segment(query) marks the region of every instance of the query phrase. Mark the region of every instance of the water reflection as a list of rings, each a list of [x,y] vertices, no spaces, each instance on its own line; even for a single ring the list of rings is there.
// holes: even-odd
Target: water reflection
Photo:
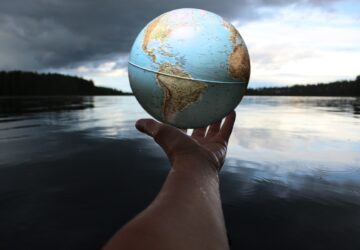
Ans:
[[[50,242],[56,240],[67,231],[76,230],[73,234],[67,236],[70,242],[80,244],[77,233],[83,230],[85,221],[91,220],[97,227],[87,226],[85,238],[93,240],[93,246],[100,246],[110,233],[133,216],[152,200],[166,175],[169,165],[161,149],[152,141],[134,128],[135,120],[149,116],[141,108],[133,96],[116,97],[34,98],[0,98],[0,201],[7,201],[0,204],[0,241],[12,245],[16,235],[20,234],[33,244],[36,237],[48,238]],[[359,249],[360,243],[357,236],[360,232],[360,129],[359,98],[295,97],[245,97],[237,109],[237,119],[229,145],[228,156],[221,174],[221,189],[226,221],[234,249]],[[30,229],[21,231],[23,225],[36,225],[44,230],[29,234]],[[14,220],[20,225],[11,227]],[[102,237],[91,237],[94,232]],[[68,246],[62,245],[64,249],[73,249]],[[103,205],[111,203],[111,209]],[[122,201],[112,203],[121,197]]]
[[[360,97],[298,97],[294,96],[294,97],[281,96],[265,97],[248,96],[244,98],[243,104],[244,103],[256,105],[272,106],[281,106],[288,105],[294,107],[299,107],[304,108],[308,107],[330,112],[343,112],[347,114],[354,114],[354,117],[359,118],[360,110]]]
[[[339,173],[328,174],[326,179],[322,176],[310,171],[304,174],[296,172],[288,172],[285,177],[277,172],[278,167],[259,163],[235,161],[226,166],[234,171],[223,172],[221,176],[221,192],[223,200],[223,205],[227,227],[234,249],[359,249],[360,243],[358,237],[360,230],[360,196],[359,173],[355,171],[346,173],[339,178]]]
[[[306,166],[311,166],[328,170],[339,168],[358,167],[360,160],[360,120],[355,107],[359,107],[359,98],[317,97],[245,97],[243,101],[237,108],[237,120],[229,147],[228,158],[232,158],[263,163],[281,164],[283,168],[294,171],[295,165]],[[122,97],[75,97],[61,98],[57,97],[37,98],[0,98],[0,143],[10,143],[12,139],[40,140],[39,136],[45,137],[52,133],[60,131],[73,132],[79,131],[95,138],[133,139],[146,137],[134,128],[135,121],[140,118],[149,117],[142,109],[132,96]],[[19,153],[15,149],[14,155]],[[292,162],[297,164],[287,164]]]
[[[44,112],[55,111],[59,111],[80,110],[93,107],[93,97],[89,96],[77,96],[73,97],[0,97],[0,117],[13,116],[28,113]],[[2,122],[6,121],[6,119],[1,119]]]

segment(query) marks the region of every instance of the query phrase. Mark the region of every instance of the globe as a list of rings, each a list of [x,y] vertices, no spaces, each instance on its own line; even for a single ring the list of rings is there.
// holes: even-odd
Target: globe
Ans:
[[[150,21],[140,32],[133,43],[129,57],[128,68],[128,75],[131,88],[138,102],[150,115],[162,122],[181,128],[195,128],[204,127],[223,118],[239,104],[246,90],[250,75],[250,61],[248,51],[243,39],[235,27],[220,16],[211,12],[199,9],[183,8],[167,12]]]

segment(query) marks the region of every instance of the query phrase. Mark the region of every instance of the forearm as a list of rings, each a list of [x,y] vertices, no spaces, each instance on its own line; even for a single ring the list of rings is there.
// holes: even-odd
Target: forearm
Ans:
[[[214,169],[205,161],[193,159],[186,159],[174,163],[174,165],[158,197],[158,206],[163,208],[162,211],[167,210],[166,214],[161,214],[162,217],[166,216],[170,219],[172,223],[168,225],[172,229],[171,233],[175,235],[182,234],[188,241],[187,249],[227,249],[228,245],[219,191],[219,185],[218,172]],[[174,227],[176,224],[178,228]]]
[[[118,233],[119,239],[122,239],[122,243],[127,242],[135,249],[149,249],[153,248],[160,249],[227,249],[228,247],[226,233],[220,199],[218,175],[215,169],[208,165],[209,163],[200,159],[187,158],[183,158],[175,162],[159,194],[149,207],[128,224]],[[140,236],[141,241],[137,240]],[[136,238],[132,238],[135,234]]]

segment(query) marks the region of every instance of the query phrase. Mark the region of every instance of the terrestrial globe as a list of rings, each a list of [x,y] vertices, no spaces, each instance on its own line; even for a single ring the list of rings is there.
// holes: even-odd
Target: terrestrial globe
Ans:
[[[135,96],[142,107],[152,116],[158,120],[175,126],[179,128],[195,128],[204,127],[221,119],[234,109],[240,102],[246,90],[250,75],[250,61],[248,51],[243,39],[235,27],[220,16],[211,12],[199,9],[183,8],[167,12],[150,21],[141,31],[136,38],[131,49],[128,65],[128,73],[130,85]]]

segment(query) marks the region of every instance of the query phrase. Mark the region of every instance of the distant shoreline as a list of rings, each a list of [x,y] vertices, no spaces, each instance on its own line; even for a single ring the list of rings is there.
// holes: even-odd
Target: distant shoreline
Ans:
[[[0,99],[3,98],[46,98],[50,97],[57,98],[78,97],[93,97],[100,96],[98,97],[105,96],[135,96],[131,93],[124,92],[126,93],[122,94],[112,94],[100,95],[102,94],[96,95],[97,94],[93,95],[0,95]]]
[[[82,97],[97,97],[97,96],[101,97],[110,96],[108,97],[115,96],[134,96],[134,94],[130,93],[124,93],[126,94],[122,94],[102,95],[0,95],[0,99],[9,98],[53,98]],[[276,94],[278,95],[264,94],[246,94],[243,96],[270,97],[272,96],[277,97],[360,97],[360,96],[354,95],[284,95]]]
[[[359,97],[360,95],[300,95],[292,94],[294,95],[277,94],[246,94],[243,96],[253,96],[262,97],[260,96],[269,97],[273,96],[280,97]]]
[[[110,88],[95,86],[93,80],[87,80],[79,77],[50,73],[47,74],[41,73],[17,71],[0,71],[0,97],[48,97],[89,96],[133,96],[133,93],[123,91]],[[360,75],[353,80],[347,81],[346,80],[327,83],[288,86],[282,87],[250,88],[246,90],[245,96],[295,96],[334,97],[356,97],[360,96]]]
[[[95,86],[93,80],[88,80],[78,77],[59,74],[49,73],[48,74],[31,72],[15,71],[2,71],[0,74],[0,96],[93,96],[97,95],[101,96],[112,95],[130,95],[132,94],[115,89]]]
[[[351,96],[355,97],[360,96],[360,76],[357,76],[354,80],[346,81],[345,80],[328,83],[324,83],[303,85],[299,85],[280,87],[271,87],[252,89],[247,89],[246,94],[244,95],[253,96],[320,96],[318,97],[325,96]]]

